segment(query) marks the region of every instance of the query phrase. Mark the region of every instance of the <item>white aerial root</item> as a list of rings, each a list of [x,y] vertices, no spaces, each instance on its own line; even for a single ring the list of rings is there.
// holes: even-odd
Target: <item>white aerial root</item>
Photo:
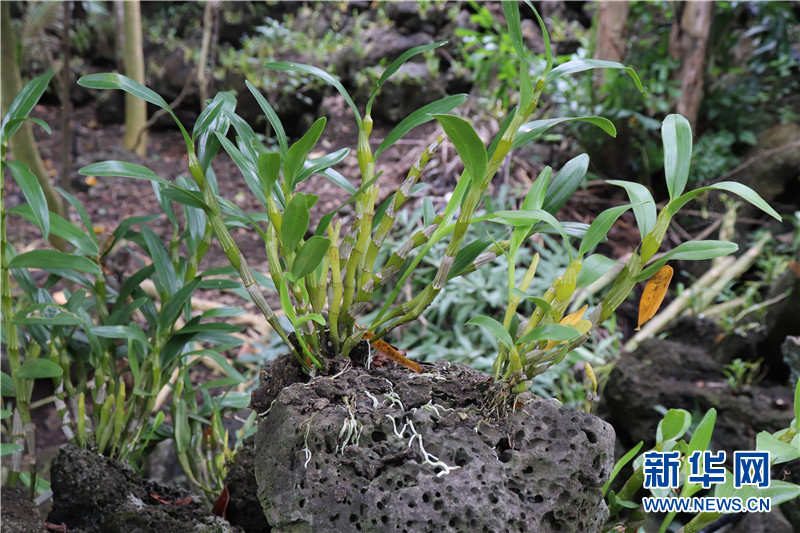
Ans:
[[[310,461],[312,457],[311,451],[308,446],[308,435],[309,437],[311,423],[314,417],[318,413],[314,413],[311,417],[301,423],[301,428],[304,423],[308,423],[304,434],[304,448],[300,451],[303,451],[305,455],[306,459],[304,463],[304,469],[307,469],[307,466]]]
[[[349,417],[345,417],[343,424],[338,437],[340,444],[336,447],[335,451],[343,453],[346,446],[351,443],[357,446],[363,429],[363,425],[360,421],[356,420],[348,397],[343,398],[349,414]]]
[[[453,470],[461,468],[458,466],[450,466],[425,450],[423,443],[422,435],[418,433],[413,424],[413,421],[409,421],[408,424],[412,432],[412,436],[408,443],[408,447],[412,446],[414,440],[418,438],[420,451],[423,456],[423,464],[430,464],[431,466],[441,468],[441,471],[436,474],[439,477],[448,474]]]
[[[369,392],[369,390],[365,390],[365,395],[371,399],[373,404],[373,409],[377,409],[379,407],[380,403],[378,399],[374,395]]]

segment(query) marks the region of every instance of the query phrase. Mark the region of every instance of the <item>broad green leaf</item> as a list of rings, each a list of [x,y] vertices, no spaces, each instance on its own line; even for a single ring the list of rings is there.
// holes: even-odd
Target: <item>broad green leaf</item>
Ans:
[[[587,154],[580,154],[566,163],[562,168],[551,180],[548,186],[544,203],[542,209],[553,215],[558,212],[561,208],[572,196],[582,181],[588,168],[589,162],[589,158]]]
[[[35,106],[46,89],[50,81],[54,74],[53,70],[35,78],[26,84],[12,102],[4,116],[0,129],[2,133],[2,138],[4,142],[8,142],[21,125],[23,118],[24,120]]]
[[[288,149],[284,161],[284,179],[286,183],[288,193],[293,191],[298,181],[298,176],[306,161],[308,154],[317,142],[325,126],[327,120],[323,117],[316,121],[302,137]]]
[[[13,380],[10,375],[0,370],[0,394],[4,397],[11,397],[15,396],[15,389]]]
[[[160,95],[148,88],[123,75],[116,73],[99,73],[85,76],[79,79],[77,83],[82,86],[95,89],[120,89],[167,111],[179,127],[186,143],[187,147],[192,146],[192,140],[183,126],[177,118],[168,104]]]
[[[162,332],[168,332],[183,309],[186,303],[191,301],[191,296],[200,283],[201,278],[195,278],[180,289],[170,295],[170,299],[161,309],[158,319],[158,330]]]
[[[27,165],[21,161],[9,161],[6,164],[29,205],[34,218],[34,222],[43,234],[43,238],[47,241],[50,231],[50,220],[49,211],[44,193],[36,177]]]
[[[37,325],[79,325],[83,322],[80,317],[62,307],[50,304],[33,304],[17,311],[12,321],[14,324]],[[29,316],[34,312],[37,316]]]
[[[574,327],[566,325],[554,324],[547,324],[549,325],[538,326],[528,333],[518,339],[517,344],[521,345],[540,340],[561,341],[566,341],[575,339],[581,336],[581,332]]]
[[[523,110],[528,108],[533,98],[533,85],[528,68],[527,56],[522,36],[521,24],[519,6],[516,1],[503,1],[502,6],[508,31],[510,37],[519,62],[519,78],[521,90],[520,95],[520,99]]]
[[[285,154],[288,149],[288,143],[284,128],[277,114],[265,98],[261,95],[260,91],[248,81],[245,81],[247,87],[253,95],[267,118],[268,121],[275,132],[279,145],[281,153]]]
[[[648,279],[665,265],[668,261],[675,260],[704,260],[731,254],[738,250],[737,244],[726,241],[706,240],[708,241],[691,241],[683,243],[668,252],[642,270],[635,278],[636,282]]]
[[[623,205],[605,210],[597,216],[590,226],[579,248],[578,256],[582,256],[592,249],[604,239],[611,227],[621,215],[632,207],[631,205]]]
[[[703,451],[708,450],[712,435],[716,419],[717,410],[711,407],[706,413],[698,424],[691,437],[686,455],[689,456],[696,451]]]
[[[349,148],[344,148],[337,151],[311,160],[305,161],[303,168],[299,173],[296,179],[295,184],[299,183],[316,173],[320,173],[321,171],[341,162],[350,152]]]
[[[234,378],[238,383],[244,383],[247,379],[233,367],[227,359],[215,350],[203,349],[189,352],[185,356],[198,356],[207,357],[212,360],[224,371],[226,375]],[[195,360],[200,362],[200,359]]]
[[[770,464],[780,464],[800,458],[800,449],[794,444],[785,442],[780,440],[768,432],[762,431],[756,435],[756,449],[760,451],[768,451],[770,454]]]
[[[598,280],[610,270],[621,263],[599,254],[592,254],[583,260],[583,264],[577,278],[576,287],[581,288],[586,287]]]
[[[500,322],[490,317],[483,315],[479,315],[470,319],[466,324],[469,325],[477,325],[485,329],[495,337],[510,350],[513,346],[513,342],[509,333]]]
[[[297,281],[314,271],[324,258],[331,244],[330,239],[319,236],[313,236],[303,244],[294,260],[291,270],[292,277]]]
[[[459,250],[454,260],[453,265],[448,276],[448,280],[463,274],[465,270],[472,266],[474,260],[492,244],[492,240],[487,238],[481,238],[475,240],[464,246]]]
[[[211,214],[213,209],[205,202],[202,194],[198,191],[193,191],[185,189],[173,188],[164,188],[160,193],[165,198],[182,205],[201,210],[206,213]]]
[[[547,224],[556,230],[563,239],[565,243],[568,243],[567,235],[559,221],[552,215],[544,209],[531,209],[527,210],[519,210],[515,211],[507,210],[499,211],[474,219],[475,221],[490,220],[514,226],[521,226],[530,227],[537,222],[541,221]]]
[[[285,283],[281,283],[279,286],[279,293],[281,306],[286,316],[293,325],[297,322],[297,316],[289,295],[288,290]]]
[[[186,401],[182,399],[173,402],[173,411],[174,439],[176,450],[178,454],[185,454],[191,443],[192,436],[189,424],[188,415],[188,411]]]
[[[545,74],[547,74],[552,70],[553,58],[550,39],[546,24],[531,1],[525,0],[527,5],[530,7],[538,21],[543,38],[543,41],[545,52],[546,61]]]
[[[39,358],[25,363],[19,368],[14,377],[25,379],[39,379],[57,377],[63,375],[63,370],[61,366],[51,360]]]
[[[263,152],[258,154],[258,175],[261,181],[263,191],[265,196],[270,195],[273,188],[278,181],[280,176],[281,160],[281,154],[277,152]]]
[[[692,420],[691,413],[682,409],[670,409],[659,423],[656,432],[656,443],[662,443],[665,441],[679,439],[684,435],[691,425]]]
[[[219,92],[212,101],[201,113],[194,125],[192,133],[192,138],[196,140],[199,135],[211,130],[217,129],[216,125],[219,121],[220,117],[224,115],[225,110],[231,113],[234,112],[236,105],[236,99],[230,92]]]
[[[459,94],[448,96],[425,105],[410,114],[406,117],[394,128],[390,132],[383,140],[375,151],[373,158],[377,158],[381,153],[403,137],[406,134],[415,127],[433,120],[434,115],[448,113],[467,99],[467,94]]]
[[[129,325],[105,326],[96,326],[92,328],[92,332],[99,337],[112,338],[117,338],[133,340],[140,342],[144,347],[151,347],[146,335],[139,325],[133,322]]]
[[[299,72],[316,76],[335,88],[342,96],[353,112],[357,122],[360,126],[362,120],[357,107],[339,80],[326,72],[314,66],[288,62],[266,62],[263,66],[268,69]]]
[[[622,187],[625,189],[628,194],[642,239],[651,231],[656,221],[657,215],[655,203],[649,191],[645,186],[635,182],[614,180],[607,180],[606,183]]]
[[[470,176],[473,184],[478,187],[485,177],[488,160],[485,145],[468,121],[462,118],[452,115],[437,114],[432,116],[442,125],[445,132],[455,147],[461,160]]]
[[[198,287],[199,289],[216,290],[227,290],[237,288],[243,286],[241,282],[233,279],[213,278],[215,279],[202,279]]]
[[[255,165],[232,143],[224,136],[218,132],[216,132],[217,137],[222,146],[234,161],[242,174],[249,188],[264,207],[267,203],[265,193]]]
[[[674,216],[687,202],[708,191],[715,190],[724,190],[736,194],[768,214],[777,220],[782,220],[781,216],[751,188],[740,183],[724,181],[716,183],[710,186],[699,188],[686,193],[671,201],[666,208],[670,216]]]
[[[94,227],[88,214],[79,200],[75,196],[64,190],[56,186],[57,191],[62,195],[77,212],[87,231],[88,236],[99,246],[99,241],[93,229]]]
[[[296,193],[291,199],[285,210],[282,218],[281,231],[281,240],[284,247],[288,252],[292,252],[300,242],[308,228],[309,220],[309,213],[305,196],[303,193]]]
[[[148,251],[163,289],[169,294],[174,294],[178,289],[177,275],[169,253],[158,235],[151,229],[147,226],[142,226],[142,234],[147,245]]]
[[[427,227],[432,223],[435,217],[435,209],[432,200],[428,197],[423,198],[423,225]]]
[[[140,165],[135,164],[122,161],[114,161],[111,160],[92,164],[82,167],[78,172],[83,175],[107,177],[120,177],[142,179],[167,184],[167,181],[157,175],[149,169]]]
[[[356,195],[357,190],[343,175],[331,168],[327,168],[319,173],[332,183],[336,185],[351,195]]]
[[[321,314],[312,313],[311,314],[305,315],[297,318],[295,325],[298,326],[310,321],[312,321],[320,325],[324,326],[326,323],[324,318]]]
[[[237,307],[225,306],[223,307],[215,308],[207,311],[202,314],[202,319],[219,318],[224,318],[238,316],[246,313],[244,309]]]
[[[587,116],[583,117],[566,117],[558,118],[537,120],[521,125],[513,141],[512,148],[515,149],[537,138],[550,128],[561,123],[574,121],[587,123],[598,127],[613,137],[616,137],[616,130],[612,122],[603,117],[595,116]]]
[[[669,193],[670,199],[674,199],[682,194],[687,182],[691,163],[692,151],[692,134],[691,127],[687,119],[677,114],[670,114],[663,120],[661,131],[664,153],[664,165],[666,181]]]
[[[611,61],[592,59],[576,59],[560,65],[549,72],[545,79],[548,84],[557,79],[564,76],[592,69],[615,69],[622,70],[630,76],[640,91],[644,93],[642,84],[633,68],[629,67],[617,62]]]
[[[76,247],[77,250],[80,254],[92,257],[98,255],[98,247],[96,242],[82,230],[56,213],[50,213],[51,233],[65,240]],[[9,213],[18,215],[33,223],[36,223],[34,214],[29,204],[22,204],[8,211]]]
[[[0,443],[0,456],[10,455],[17,452],[21,452],[24,450],[24,446],[14,443],[7,443],[3,442],[5,443]]]
[[[121,222],[113,232],[113,236],[117,239],[124,237],[127,232],[132,226],[149,222],[160,218],[159,215],[144,215],[140,216],[128,217]]]
[[[171,201],[161,193],[169,188],[166,185],[153,182],[151,182],[152,187],[155,197],[167,219],[173,227],[176,232],[179,230],[179,224]]]
[[[418,46],[410,49],[405,52],[391,63],[384,71],[377,82],[366,104],[365,112],[367,116],[371,115],[371,111],[374,100],[384,83],[410,58],[414,56],[437,48],[445,44],[447,41],[441,41],[436,43]]]
[[[47,271],[52,272],[58,271],[63,269],[94,274],[99,276],[102,275],[102,271],[96,263],[86,257],[69,254],[54,250],[34,250],[17,256],[8,263],[9,268],[36,268]]]

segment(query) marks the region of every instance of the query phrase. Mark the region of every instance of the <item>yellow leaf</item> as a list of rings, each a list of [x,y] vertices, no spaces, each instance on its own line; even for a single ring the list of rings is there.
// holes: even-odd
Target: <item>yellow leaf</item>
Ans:
[[[649,280],[641,296],[639,308],[638,325],[636,330],[640,330],[642,325],[652,318],[655,315],[664,299],[673,275],[673,267],[666,265],[655,274]]]
[[[98,184],[98,179],[94,176],[89,175],[91,176],[87,176],[84,180],[87,186],[94,186]]]
[[[562,318],[562,320],[558,323],[561,325],[565,325],[574,327],[579,330],[582,335],[591,327],[591,321],[582,319],[583,315],[588,307],[589,304],[585,305],[577,311],[570,314]],[[556,341],[550,340],[546,347],[546,351],[566,341]]]

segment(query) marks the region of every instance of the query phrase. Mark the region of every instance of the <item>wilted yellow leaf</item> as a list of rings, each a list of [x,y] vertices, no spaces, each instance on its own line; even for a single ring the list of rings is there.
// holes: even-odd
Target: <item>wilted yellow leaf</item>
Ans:
[[[84,182],[85,180],[86,185],[90,186],[94,186],[98,184],[98,179],[94,176],[89,176],[85,177]]]
[[[588,306],[588,303],[578,310],[562,318],[559,324],[575,327],[582,334],[586,333],[591,326],[591,321],[583,319],[582,318]],[[545,350],[549,350],[565,341],[559,341],[549,340]]]
[[[640,330],[642,325],[652,318],[655,315],[664,299],[673,275],[673,267],[666,265],[655,274],[649,280],[641,296],[639,308],[638,325],[636,330]]]

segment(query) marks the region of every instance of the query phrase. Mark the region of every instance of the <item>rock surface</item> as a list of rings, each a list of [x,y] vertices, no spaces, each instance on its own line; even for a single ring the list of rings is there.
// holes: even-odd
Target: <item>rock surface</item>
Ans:
[[[36,504],[28,497],[29,489],[21,487],[8,487],[4,486],[0,492],[2,496],[2,505],[0,515],[0,521],[3,533],[38,533],[47,531]]]
[[[261,503],[275,531],[414,531],[563,531],[589,532],[598,530],[608,512],[599,490],[609,475],[613,462],[614,433],[608,424],[597,418],[524,393],[510,407],[485,404],[497,389],[489,376],[458,364],[440,362],[418,375],[392,365],[368,370],[350,367],[334,379],[323,377],[282,389],[268,415],[261,420],[255,443],[255,469]]]
[[[67,525],[70,532],[103,533],[138,533],[142,532],[179,533],[191,532],[204,533],[228,533],[240,531],[221,518],[210,513],[200,498],[175,487],[162,485],[144,480],[132,468],[89,451],[72,445],[65,445],[53,463],[51,470],[51,485],[53,492],[53,508],[48,517],[48,522]]]

